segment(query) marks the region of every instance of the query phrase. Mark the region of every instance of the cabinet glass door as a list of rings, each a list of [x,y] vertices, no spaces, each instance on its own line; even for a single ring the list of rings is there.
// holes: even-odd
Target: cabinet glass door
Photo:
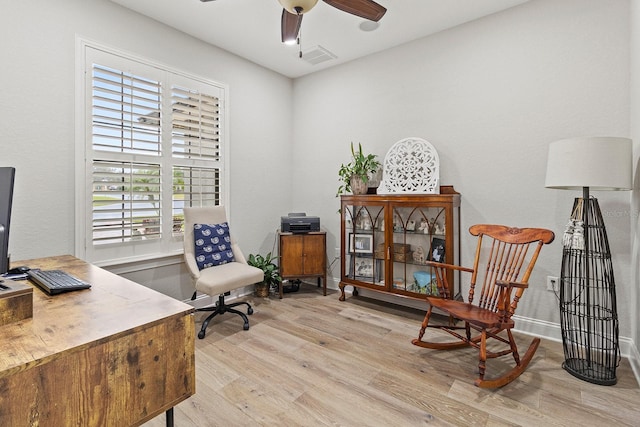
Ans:
[[[385,287],[385,263],[384,250],[385,246],[384,231],[384,207],[379,205],[366,205],[362,206],[348,205],[344,208],[345,234],[344,239],[346,247],[344,263],[345,261],[346,278],[373,285]]]
[[[435,281],[435,275],[432,269],[425,265],[426,261],[446,262],[446,244],[445,209],[441,207],[405,207],[395,206],[393,210],[393,260],[392,264],[393,290],[400,293],[411,293],[437,295],[437,287]]]

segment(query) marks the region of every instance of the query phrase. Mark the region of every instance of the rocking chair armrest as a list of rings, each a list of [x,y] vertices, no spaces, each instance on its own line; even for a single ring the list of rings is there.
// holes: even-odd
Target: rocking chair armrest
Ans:
[[[512,282],[500,280],[496,280],[496,285],[502,287],[512,287],[521,288],[525,289],[529,287],[527,283],[519,282]]]
[[[498,306],[497,312],[500,316],[501,322],[505,322],[509,320],[512,314],[514,313],[517,306],[517,299],[510,303],[512,294],[514,288],[524,289],[528,288],[528,284],[521,282],[499,280],[495,280],[495,285],[499,287],[497,300]],[[516,291],[516,295],[520,292],[525,292],[523,291]]]
[[[426,261],[424,265],[436,268],[438,268],[456,270],[472,273],[474,272],[474,269],[466,267],[459,266],[451,264],[443,263],[432,261]]]

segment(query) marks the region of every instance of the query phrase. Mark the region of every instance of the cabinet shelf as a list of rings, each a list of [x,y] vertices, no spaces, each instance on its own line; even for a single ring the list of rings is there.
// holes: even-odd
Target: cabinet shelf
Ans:
[[[392,233],[397,234],[415,235],[420,236],[433,236],[442,237],[446,236],[446,233],[425,233],[411,230],[408,230],[404,231],[395,231]]]
[[[441,186],[441,194],[399,195],[351,195],[341,196],[341,262],[340,301],[345,299],[344,286],[353,286],[353,294],[357,296],[358,288],[422,299],[431,291],[432,283],[424,283],[424,277],[435,277],[426,261],[438,261],[459,265],[460,251],[460,194],[450,186]],[[456,296],[459,292],[459,276],[450,271],[447,276],[450,295]],[[354,250],[354,241],[359,245],[359,250]],[[364,269],[366,275],[357,274]],[[416,229],[419,223],[423,230]]]
[[[421,236],[425,235],[430,236],[437,236],[442,237],[446,236],[446,233],[425,233],[418,231],[410,230],[398,231],[394,230],[392,234],[401,234]],[[384,233],[384,230],[378,228],[374,229],[356,229],[348,228],[346,232],[361,234],[373,234],[377,232]]]

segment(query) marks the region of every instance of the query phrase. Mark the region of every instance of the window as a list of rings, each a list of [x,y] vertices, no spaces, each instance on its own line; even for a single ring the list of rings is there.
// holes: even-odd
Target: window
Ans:
[[[81,145],[85,160],[78,174],[80,185],[83,189],[77,197],[79,214],[84,220],[77,240],[80,251],[88,261],[108,263],[124,258],[144,258],[178,253],[182,249],[183,207],[220,205],[226,196],[225,174],[224,101],[226,90],[223,86],[102,48],[85,45],[81,49],[83,56],[82,90],[83,138]]]

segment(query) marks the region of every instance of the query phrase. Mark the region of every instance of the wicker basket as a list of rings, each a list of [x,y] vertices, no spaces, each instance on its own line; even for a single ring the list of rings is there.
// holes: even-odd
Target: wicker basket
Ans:
[[[255,295],[258,297],[268,297],[269,295],[269,286],[265,283],[259,283],[255,284]]]
[[[407,244],[393,243],[393,257],[394,261],[402,262],[406,262],[411,259],[412,252],[411,251],[411,245]],[[383,243],[377,245],[374,255],[376,259],[386,259],[385,254],[385,244]]]
[[[399,254],[405,254],[411,252],[411,246],[410,244],[406,244],[394,243],[393,245],[393,249],[394,253]]]
[[[406,252],[408,253],[394,253],[393,257],[396,262],[405,262],[411,261],[412,258],[410,257],[412,256],[411,252]]]

